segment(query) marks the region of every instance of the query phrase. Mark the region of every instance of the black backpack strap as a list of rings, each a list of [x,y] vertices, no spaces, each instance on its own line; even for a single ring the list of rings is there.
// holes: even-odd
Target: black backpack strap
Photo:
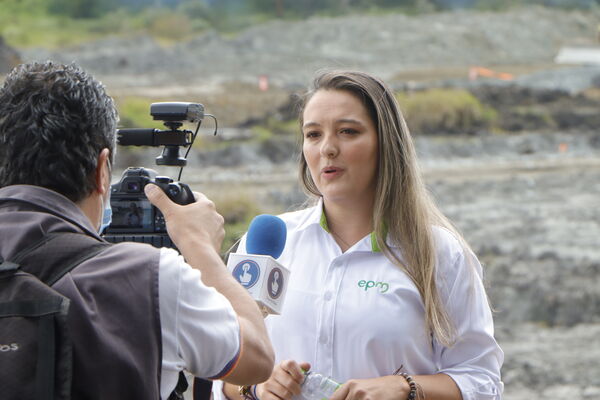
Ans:
[[[181,400],[185,399],[183,394],[188,388],[188,383],[184,373],[181,370],[178,377],[178,381],[175,388],[168,398],[168,400]]]
[[[38,341],[39,345],[38,356],[38,360],[36,370],[39,376],[36,380],[36,399],[44,400],[46,399],[50,400],[54,398],[55,382],[53,378],[55,374],[55,351],[56,347],[55,338],[56,334],[54,326],[54,320],[51,315],[45,315],[40,318],[40,327],[38,333]]]
[[[211,398],[212,388],[213,383],[211,380],[207,380],[195,377],[193,384],[193,400],[208,400]]]
[[[48,285],[51,286],[63,276],[67,273],[83,262],[95,256],[110,246],[111,244],[97,239],[82,233],[68,232],[60,232],[46,235],[44,238],[18,253],[12,260],[13,263],[19,264],[22,270],[36,276],[39,279]]]
[[[193,382],[192,398],[195,400],[208,400],[211,398],[212,386],[212,381],[194,377]],[[187,390],[189,385],[185,376],[184,371],[180,372],[177,384],[175,388],[167,400],[183,400],[184,398],[183,393]]]

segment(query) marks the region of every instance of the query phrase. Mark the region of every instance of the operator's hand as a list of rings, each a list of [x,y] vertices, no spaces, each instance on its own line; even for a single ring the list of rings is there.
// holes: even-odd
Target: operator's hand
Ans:
[[[304,374],[302,370],[308,371],[311,365],[307,363],[301,363],[291,360],[286,360],[275,366],[269,379],[263,383],[257,385],[256,390],[257,397],[261,400],[290,400],[292,396],[299,395],[301,391],[301,385],[304,379]]]
[[[330,398],[330,400],[350,400],[373,399],[391,400],[406,399],[410,391],[410,387],[407,382],[402,376],[391,375],[376,378],[366,379],[353,379],[346,382],[339,387]]]
[[[144,189],[146,195],[150,202],[158,208],[164,214],[168,235],[185,257],[185,250],[208,244],[219,253],[225,233],[224,228],[224,219],[216,210],[214,203],[201,193],[194,192],[195,202],[187,205],[180,205],[170,200],[160,187],[154,184],[147,184]]]

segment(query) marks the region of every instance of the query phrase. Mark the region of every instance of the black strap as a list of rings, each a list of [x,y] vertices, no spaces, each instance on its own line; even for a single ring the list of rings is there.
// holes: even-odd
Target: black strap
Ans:
[[[181,400],[185,399],[183,394],[188,388],[188,383],[184,373],[182,370],[179,374],[178,381],[175,388],[168,398],[168,400]]]
[[[87,235],[83,233],[67,232],[59,232],[46,235],[43,239],[37,242],[18,253],[11,261],[20,265],[22,270],[36,276],[47,285],[51,286],[63,276],[85,261],[93,257],[101,252],[112,244]]]
[[[193,382],[193,387],[192,394],[194,400],[208,400],[211,398],[212,386],[213,382],[212,381],[194,377]],[[188,383],[184,373],[180,372],[177,384],[174,390],[169,397],[168,400],[183,400],[184,398],[183,394],[188,388]]]
[[[201,379],[196,377],[193,384],[193,400],[206,400],[210,399],[211,395],[213,382],[210,380]]]
[[[35,386],[36,399],[43,400],[52,400],[54,396],[55,351],[55,335],[54,320],[52,315],[46,315],[40,319],[40,323],[38,333],[38,341],[39,345],[38,350],[38,360],[36,368],[36,374],[37,374]]]

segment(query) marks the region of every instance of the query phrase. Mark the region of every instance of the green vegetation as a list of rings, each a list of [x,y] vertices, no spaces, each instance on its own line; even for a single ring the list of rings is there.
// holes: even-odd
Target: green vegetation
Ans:
[[[479,100],[468,91],[461,89],[431,89],[412,93],[398,93],[396,96],[403,111],[409,127],[414,134],[459,133],[474,133],[480,129],[492,129],[496,126],[497,114],[495,110],[482,104]]]
[[[510,116],[508,119],[506,128],[510,128],[510,124],[517,125],[517,127],[523,127],[528,128],[532,126],[535,127],[545,127],[548,129],[556,128],[557,123],[554,119],[550,109],[541,105],[528,105],[524,106],[522,105],[512,108]]]
[[[256,216],[264,212],[258,205],[252,196],[247,193],[237,191],[234,193],[217,193],[209,197],[214,201],[218,211],[225,218],[225,230],[226,234],[222,247],[222,252],[227,252],[241,237],[246,231],[252,219]]]
[[[200,19],[193,19],[179,10],[149,7],[135,12],[124,8],[117,8],[104,12],[95,12],[91,15],[63,10],[59,12],[52,7],[55,1],[47,3],[43,0],[1,0],[3,9],[0,15],[0,33],[10,45],[18,47],[32,47],[57,48],[77,44],[110,36],[121,36],[148,35],[165,44],[187,39],[211,27],[208,21]]]
[[[2,0],[2,12],[0,12],[0,33],[9,44],[17,46],[31,46],[54,47],[69,43],[73,40],[72,37],[77,37],[80,42],[89,39],[90,35],[83,22],[71,20],[65,16],[49,15],[47,5],[41,0]]]
[[[125,97],[115,98],[115,103],[118,110],[120,119],[119,126],[124,127],[153,127],[158,123],[152,119],[149,111],[151,103],[161,101],[157,99],[150,99],[143,97],[135,97]]]
[[[0,33],[11,46],[22,47],[35,46],[53,48],[75,44],[108,36],[148,35],[166,44],[187,39],[208,30],[214,30],[224,33],[234,33],[253,25],[273,19],[300,19],[317,15],[334,16],[357,13],[379,14],[397,12],[417,14],[457,8],[474,8],[484,10],[503,10],[511,7],[537,4],[567,8],[597,9],[600,0],[322,0],[221,0],[217,1],[199,0],[0,0]]]
[[[270,139],[274,136],[289,136],[298,134],[299,130],[298,123],[296,119],[284,121],[271,117],[259,125],[254,126],[252,130],[257,140],[262,142]]]
[[[252,132],[254,136],[259,142],[263,142],[269,140],[273,137],[273,132],[267,127],[263,125],[257,125],[253,127],[252,128]]]

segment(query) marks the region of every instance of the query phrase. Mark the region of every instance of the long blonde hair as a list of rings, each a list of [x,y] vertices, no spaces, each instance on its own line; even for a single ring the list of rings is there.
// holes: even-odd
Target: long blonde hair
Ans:
[[[452,232],[466,250],[470,250],[462,237],[433,202],[422,180],[413,141],[398,104],[392,92],[384,82],[365,73],[346,71],[327,71],[319,74],[314,80],[312,89],[305,95],[299,112],[300,126],[303,126],[303,110],[310,99],[318,90],[339,90],[346,91],[356,96],[365,106],[376,126],[379,144],[377,184],[372,218],[378,246],[391,261],[403,269],[416,285],[424,304],[427,328],[441,344],[449,346],[455,341],[455,330],[441,301],[436,284],[436,255],[432,226],[441,226]],[[301,153],[300,158],[300,179],[306,191],[316,196],[322,196],[312,178],[305,159]],[[386,241],[386,234],[400,247],[403,261],[391,250]]]

